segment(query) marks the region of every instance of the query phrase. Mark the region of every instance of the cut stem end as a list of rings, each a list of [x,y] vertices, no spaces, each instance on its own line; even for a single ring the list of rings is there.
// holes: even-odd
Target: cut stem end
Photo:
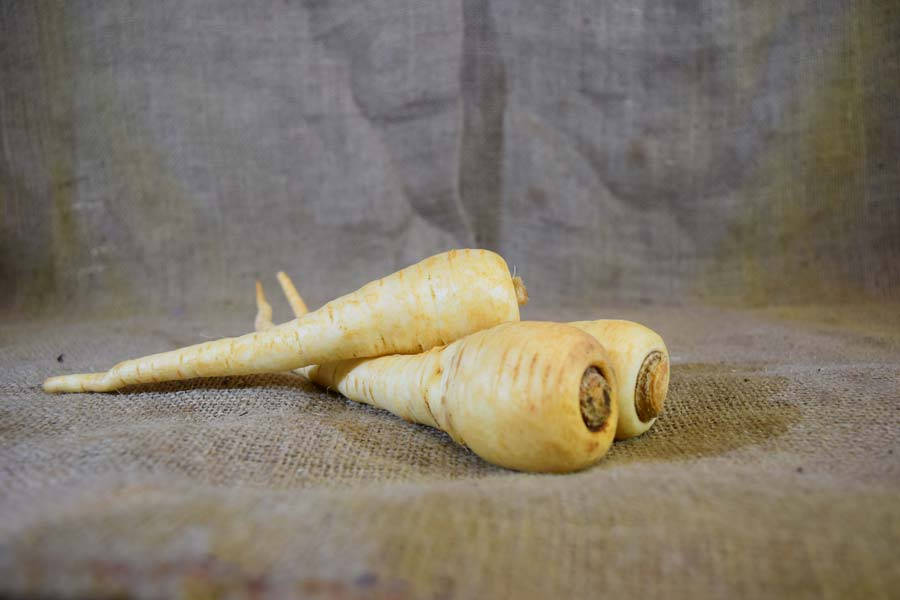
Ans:
[[[611,387],[598,368],[592,366],[585,370],[581,380],[579,401],[582,418],[588,429],[592,431],[599,431],[604,427],[612,411]]]
[[[669,364],[667,356],[662,351],[653,351],[646,356],[639,371],[637,376],[634,396],[636,413],[641,422],[646,423],[658,416],[662,411],[667,392],[669,376]]]

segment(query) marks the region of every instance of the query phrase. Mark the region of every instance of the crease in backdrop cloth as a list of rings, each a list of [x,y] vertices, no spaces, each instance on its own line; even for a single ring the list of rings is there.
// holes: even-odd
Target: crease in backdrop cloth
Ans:
[[[0,585],[6,594],[155,596],[221,594],[436,597],[589,595],[602,588],[679,598],[700,595],[887,596],[900,582],[891,551],[900,541],[898,414],[900,309],[900,13],[892,1],[748,3],[566,2],[552,8],[506,1],[388,2],[296,2],[87,3],[5,2],[0,9]],[[121,394],[50,397],[37,388],[47,374],[105,369],[118,360],[252,329],[254,279],[284,268],[312,307],[437,251],[472,245],[497,250],[523,275],[533,298],[523,317],[568,320],[613,316],[640,320],[664,336],[674,360],[668,409],[648,435],[616,446],[598,467],[567,477],[538,477],[495,469],[437,432],[340,399],[285,374],[163,385]],[[272,289],[276,320],[290,315]]]

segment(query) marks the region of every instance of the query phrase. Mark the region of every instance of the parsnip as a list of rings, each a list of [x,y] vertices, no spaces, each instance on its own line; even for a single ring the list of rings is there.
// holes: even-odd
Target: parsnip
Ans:
[[[615,438],[626,439],[640,435],[649,429],[662,411],[667,393],[669,377],[669,356],[665,343],[656,332],[638,323],[622,320],[594,320],[568,323],[594,336],[606,349],[610,363],[616,374],[619,415]],[[266,301],[261,284],[257,282],[257,312],[256,322],[266,327],[271,326],[271,308]],[[290,278],[281,271],[277,277],[284,293],[294,308],[297,299],[302,299]],[[319,371],[318,380],[322,385],[334,387],[324,376],[332,370]],[[309,376],[311,367],[295,370],[298,374]],[[294,309],[295,316],[302,316],[303,310]]]
[[[618,413],[615,375],[603,346],[586,333],[568,325],[545,322],[505,323],[417,355],[398,355],[334,362],[303,369],[312,381],[334,389],[353,400],[386,409],[407,420],[439,428],[489,462],[520,471],[565,472],[586,468],[606,453],[614,437]]]
[[[455,250],[433,256],[328,303],[318,310],[283,324],[235,338],[221,339],[119,363],[107,372],[51,377],[43,383],[47,392],[111,391],[133,384],[203,377],[285,371],[308,365],[361,357],[415,353],[451,342],[468,334],[505,322],[519,320],[518,304],[525,296],[521,280],[512,277],[504,260],[497,254],[483,250]]]

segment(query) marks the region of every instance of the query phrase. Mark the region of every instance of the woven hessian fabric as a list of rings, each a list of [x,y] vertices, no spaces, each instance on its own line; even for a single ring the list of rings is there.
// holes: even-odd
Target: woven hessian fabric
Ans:
[[[891,0],[517,2],[504,0],[329,2],[0,2],[0,593],[14,597],[365,598],[888,598],[900,588],[900,170],[900,8]],[[565,476],[525,475],[489,465],[442,433],[348,401],[288,374],[170,383],[107,394],[46,395],[39,386],[48,375],[106,369],[118,361],[252,329],[254,278],[263,278],[279,322],[290,316],[272,275],[284,268],[312,307],[437,252],[458,246],[498,250],[525,280],[532,298],[522,317],[563,321],[612,317],[636,319],[662,334],[672,354],[671,388],[664,414],[646,435],[619,443],[594,468]]]

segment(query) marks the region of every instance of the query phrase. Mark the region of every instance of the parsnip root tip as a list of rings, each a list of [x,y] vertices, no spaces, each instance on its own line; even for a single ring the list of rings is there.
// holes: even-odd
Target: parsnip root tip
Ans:
[[[525,285],[521,277],[515,275],[512,279],[518,304],[521,305],[526,305],[529,299],[527,290]]]
[[[46,379],[43,383],[42,388],[45,392],[50,393],[58,393],[62,390],[59,379],[60,379],[60,376],[54,376]]]
[[[99,391],[108,391],[112,388],[107,384],[106,377],[106,373],[90,373],[86,374],[74,374],[50,377],[44,380],[42,387],[44,391],[50,393],[71,393]]]
[[[664,402],[668,387],[669,373],[669,363],[665,353],[658,351],[653,351],[646,356],[637,375],[634,398],[634,402],[637,415],[641,422],[646,423],[655,418],[662,412]]]
[[[283,271],[276,272],[276,277],[281,287],[283,292],[287,299],[296,318],[298,318],[309,312],[306,303],[300,295],[289,276]]]
[[[588,367],[582,376],[579,399],[582,418],[588,429],[592,431],[599,431],[604,427],[612,411],[611,387],[597,367]]]
[[[273,327],[272,316],[272,308],[265,298],[263,287],[260,281],[256,279],[256,295],[257,313],[254,324],[256,331],[263,331]]]

